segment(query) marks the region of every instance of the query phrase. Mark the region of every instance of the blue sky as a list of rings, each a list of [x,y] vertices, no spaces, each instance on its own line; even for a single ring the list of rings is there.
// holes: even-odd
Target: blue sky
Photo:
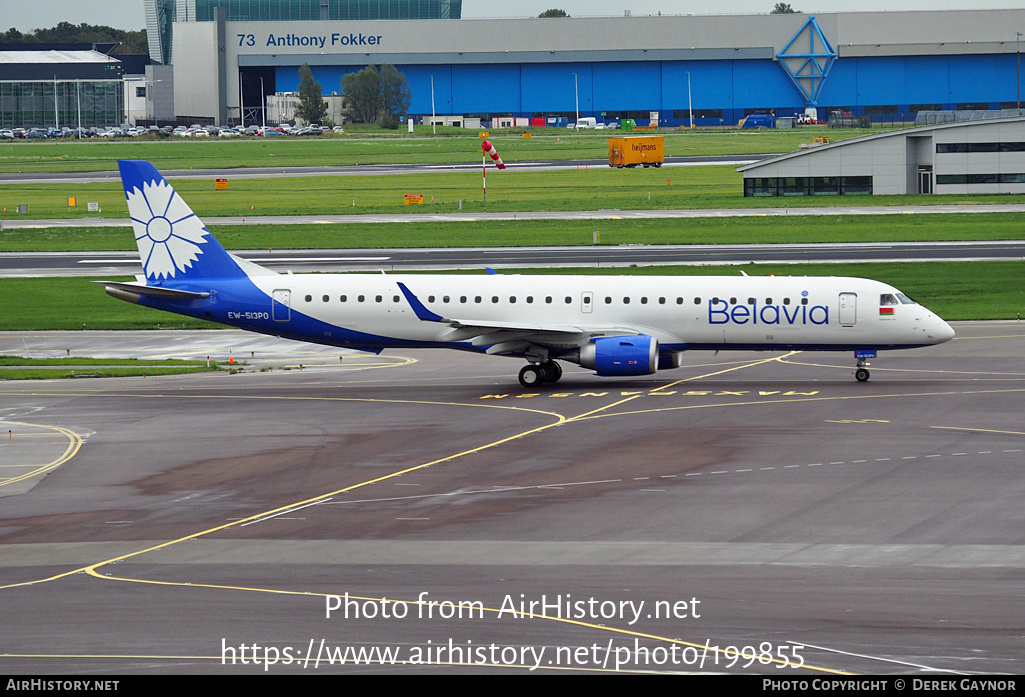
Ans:
[[[137,30],[145,27],[143,0],[108,0],[89,2],[78,0],[0,0],[0,31],[13,27],[25,32],[42,27],[52,27],[62,20],[74,23],[104,24],[120,28]],[[564,9],[573,16],[622,16],[624,8],[629,7],[633,15],[656,14],[708,14],[712,4],[693,0],[519,0],[515,3],[499,2],[492,0],[463,0],[463,18],[484,17],[535,16],[544,10],[553,7]],[[789,3],[796,9],[806,13],[825,12],[893,10],[896,4],[900,10],[911,10],[1025,8],[1025,0],[904,0],[898,4],[890,0],[860,0],[853,4],[848,0],[799,0]],[[773,8],[776,0],[720,0],[714,6],[716,14],[768,13]]]

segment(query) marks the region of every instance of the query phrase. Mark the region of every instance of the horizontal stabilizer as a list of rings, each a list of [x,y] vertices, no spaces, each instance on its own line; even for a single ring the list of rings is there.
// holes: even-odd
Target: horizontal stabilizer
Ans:
[[[142,284],[106,281],[92,281],[105,286],[107,293],[119,299],[136,302],[141,295],[166,300],[183,300],[190,301],[209,297],[210,293],[206,292],[196,292],[172,289]]]

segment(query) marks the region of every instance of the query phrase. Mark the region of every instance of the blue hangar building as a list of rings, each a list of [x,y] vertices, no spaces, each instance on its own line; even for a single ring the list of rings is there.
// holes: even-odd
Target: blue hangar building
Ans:
[[[341,76],[372,64],[393,63],[408,77],[412,93],[411,115],[427,116],[435,114],[475,117],[595,116],[600,120],[628,117],[644,120],[657,111],[660,126],[684,126],[692,112],[698,125],[732,125],[752,113],[796,114],[814,105],[822,116],[837,110],[882,121],[901,120],[923,110],[1016,108],[1020,102],[1020,29],[1025,30],[1025,10],[968,10],[964,11],[860,12],[828,14],[588,17],[575,18],[300,21],[233,21],[219,10],[212,21],[173,23],[175,111],[180,120],[202,119],[235,124],[243,108],[264,104],[267,96],[297,90],[299,65],[309,62],[324,94],[341,93]]]

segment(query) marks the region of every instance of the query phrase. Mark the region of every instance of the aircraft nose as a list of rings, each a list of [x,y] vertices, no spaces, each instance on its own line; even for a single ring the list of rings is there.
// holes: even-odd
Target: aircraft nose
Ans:
[[[955,337],[956,333],[952,327],[945,321],[935,316],[933,326],[929,332],[930,336],[938,343],[943,343]]]

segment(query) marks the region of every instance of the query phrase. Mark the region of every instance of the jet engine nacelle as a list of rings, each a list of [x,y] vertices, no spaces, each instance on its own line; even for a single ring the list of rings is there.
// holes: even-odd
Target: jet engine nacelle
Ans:
[[[646,335],[597,338],[579,350],[579,363],[582,367],[594,370],[601,376],[628,376],[653,374],[657,370],[659,353],[657,340]]]

